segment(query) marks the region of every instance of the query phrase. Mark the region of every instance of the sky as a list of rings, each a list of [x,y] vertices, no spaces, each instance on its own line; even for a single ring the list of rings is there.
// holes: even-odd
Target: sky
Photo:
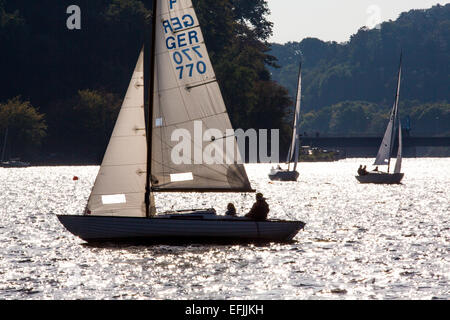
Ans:
[[[307,37],[314,37],[326,41],[344,42],[349,40],[351,35],[356,33],[363,26],[374,27],[379,23],[390,20],[396,20],[400,13],[414,9],[427,9],[437,4],[446,5],[449,1],[425,0],[267,0],[271,13],[268,19],[274,23],[274,34],[270,41],[280,43],[285,43],[289,41],[300,41]]]

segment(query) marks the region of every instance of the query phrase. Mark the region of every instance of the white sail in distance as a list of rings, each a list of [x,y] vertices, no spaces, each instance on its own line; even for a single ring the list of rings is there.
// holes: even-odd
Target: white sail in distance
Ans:
[[[301,73],[302,67],[300,63],[298,80],[297,93],[296,98],[294,118],[293,134],[288,156],[288,163],[294,162],[294,172],[297,166],[299,154],[300,146],[299,131],[300,133],[300,117],[301,107],[302,85],[302,71]]]
[[[216,192],[243,192],[252,191],[243,165],[236,163],[240,156],[235,136],[230,137],[228,132],[232,127],[208,53],[195,11],[190,0],[158,0],[157,4],[156,17],[155,61],[152,115],[151,173],[152,177],[152,190],[160,192]],[[210,151],[216,161],[212,163],[204,162],[204,151]],[[189,147],[181,152],[177,147],[181,141],[187,140]],[[204,133],[211,129],[213,133],[209,136]],[[182,160],[175,160],[175,155]]]
[[[400,58],[400,63],[398,75],[398,79],[394,104],[392,109],[389,123],[386,131],[381,145],[376,158],[374,165],[389,165],[392,154],[392,150],[394,145],[395,137],[395,125],[398,123],[401,128],[399,119],[398,110],[399,99],[401,83],[402,71],[402,54]],[[401,133],[399,137],[401,139]]]
[[[374,165],[387,165],[389,164],[389,160],[391,156],[391,153],[393,141],[393,134],[394,130],[395,122],[394,123],[396,117],[395,112],[395,105],[393,109],[394,110],[392,110],[389,123],[386,131],[381,145],[378,152]]]
[[[101,166],[86,208],[86,213],[97,216],[105,215],[110,216],[145,217],[146,213],[144,201],[146,180],[147,150],[144,104],[144,65],[143,50],[141,52],[130,83]]]
[[[402,71],[402,55],[401,55],[399,72],[397,88],[396,101],[395,100],[398,126],[398,136],[399,142],[398,151],[395,169],[394,168],[394,173],[401,173],[402,159],[403,148],[402,133],[402,129],[400,117],[398,113],[399,100],[400,94],[401,83]]]

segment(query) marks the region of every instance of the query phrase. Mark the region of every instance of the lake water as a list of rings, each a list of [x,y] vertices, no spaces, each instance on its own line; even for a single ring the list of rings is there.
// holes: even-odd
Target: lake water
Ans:
[[[401,186],[359,185],[354,177],[359,164],[371,164],[372,159],[349,159],[333,163],[302,163],[299,167],[300,177],[298,183],[271,183],[267,176],[271,165],[247,165],[247,171],[254,187],[265,194],[271,208],[270,217],[301,220],[307,223],[306,229],[298,234],[293,244],[254,245],[122,246],[91,247],[65,230],[54,214],[77,214],[82,213],[99,167],[49,167],[18,169],[0,169],[0,299],[450,299],[450,159],[405,159],[403,171],[407,174]],[[233,201],[242,215],[251,207],[255,195],[198,195],[194,194],[172,195],[165,194],[156,196],[159,211],[174,209],[214,207],[222,214],[228,202]],[[72,181],[76,175],[81,180]]]

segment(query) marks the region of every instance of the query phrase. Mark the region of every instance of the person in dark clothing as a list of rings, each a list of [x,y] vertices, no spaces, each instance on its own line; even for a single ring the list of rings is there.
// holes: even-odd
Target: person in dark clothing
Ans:
[[[368,175],[369,174],[367,170],[367,166],[364,166],[363,169],[363,175]]]
[[[367,168],[367,166],[364,166],[364,167],[361,165],[358,170],[358,175],[363,176],[368,175]]]
[[[233,203],[229,203],[227,207],[226,215],[229,216],[236,216],[237,214],[235,206],[234,207]]]
[[[260,192],[256,196],[256,203],[255,203],[250,211],[245,217],[258,221],[263,221],[267,220],[268,215],[269,211],[270,211],[269,206],[265,200],[266,200]]]

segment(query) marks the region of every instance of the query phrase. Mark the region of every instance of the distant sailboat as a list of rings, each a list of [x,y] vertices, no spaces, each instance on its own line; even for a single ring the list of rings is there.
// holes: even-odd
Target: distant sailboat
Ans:
[[[20,159],[11,159],[7,161],[5,161],[5,157],[7,145],[8,136],[9,128],[7,127],[5,132],[2,152],[0,164],[0,167],[7,168],[25,168],[30,166],[30,163],[20,161]]]
[[[83,216],[58,215],[59,220],[70,232],[89,242],[136,242],[196,242],[289,241],[306,225],[300,221],[253,221],[243,217],[219,216],[214,209],[186,211],[177,211],[156,215],[153,193],[176,192],[182,193],[189,192],[253,192],[243,165],[229,162],[228,155],[218,152],[223,164],[196,163],[195,155],[202,154],[204,142],[193,139],[196,129],[216,128],[223,137],[232,126],[213,70],[193,6],[190,0],[154,0],[153,11],[157,15],[153,21],[149,112],[148,127],[145,120],[144,91],[144,55],[142,50],[139,58],[101,167]],[[192,148],[192,154],[183,154],[182,161],[175,163],[171,157],[178,147],[171,137],[176,129],[191,135],[189,143]],[[232,148],[239,153],[236,139],[232,137]],[[210,141],[224,140],[219,135]]]
[[[360,183],[389,184],[399,184],[405,175],[401,173],[403,145],[402,136],[402,128],[398,110],[402,72],[402,55],[401,55],[398,75],[398,79],[394,104],[390,116],[390,120],[381,145],[375,160],[374,166],[388,166],[387,173],[378,170],[370,172],[365,171],[359,172],[359,175],[355,177]],[[390,173],[391,163],[396,134],[396,126],[398,129],[398,139],[399,143],[396,164],[394,169],[394,173]]]
[[[296,170],[297,170],[298,161],[299,157],[300,143],[300,137],[299,133],[300,127],[301,96],[302,92],[302,66],[300,63],[299,71],[296,101],[294,119],[292,140],[287,159],[288,168],[289,169],[285,170],[280,167],[272,169],[269,175],[270,180],[275,181],[297,181],[299,174]],[[291,172],[290,167],[291,163],[293,163],[293,169]]]

